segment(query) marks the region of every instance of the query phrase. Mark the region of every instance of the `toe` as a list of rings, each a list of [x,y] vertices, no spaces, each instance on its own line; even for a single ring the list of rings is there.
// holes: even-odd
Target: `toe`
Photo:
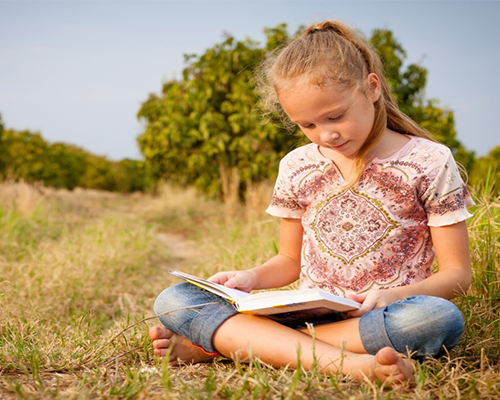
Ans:
[[[154,351],[155,356],[159,357],[163,357],[167,355],[168,349],[164,348],[158,349],[159,348],[155,348]]]
[[[400,357],[400,355],[393,349],[389,347],[385,347],[377,352],[376,357],[379,364],[384,365],[392,365],[397,363]]]
[[[384,375],[389,376],[398,374],[400,371],[397,365],[385,365],[387,366],[382,366],[380,369]]]
[[[162,326],[155,326],[151,328],[150,327],[149,333],[150,339],[154,341],[158,339],[167,339],[173,336],[173,332],[166,328]]]
[[[180,365],[179,361],[176,359],[177,360],[173,360],[169,361],[169,366],[174,367],[175,367]]]
[[[170,339],[158,339],[153,341],[153,346],[155,349],[159,349],[168,348],[171,344],[172,343]]]
[[[154,326],[149,329],[149,335],[151,339],[151,340],[155,341],[156,339],[160,338],[161,332],[161,327],[157,326]]]

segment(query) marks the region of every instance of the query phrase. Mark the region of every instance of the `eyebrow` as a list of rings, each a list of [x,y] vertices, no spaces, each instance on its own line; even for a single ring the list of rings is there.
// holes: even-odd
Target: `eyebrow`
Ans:
[[[327,110],[327,111],[322,114],[321,114],[317,117],[320,119],[330,114],[339,114],[336,116],[339,116],[343,114],[349,110],[352,106],[352,102],[351,102],[344,108],[345,107],[336,106],[335,108]],[[300,125],[304,125],[304,122],[299,120],[297,121],[292,120],[292,122],[297,124]],[[309,123],[308,121],[306,124]]]

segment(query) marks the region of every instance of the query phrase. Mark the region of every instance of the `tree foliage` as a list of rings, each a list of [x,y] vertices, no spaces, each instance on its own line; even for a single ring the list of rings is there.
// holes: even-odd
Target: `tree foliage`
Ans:
[[[298,137],[285,132],[274,124],[262,124],[254,113],[257,102],[253,72],[267,50],[272,49],[288,37],[285,24],[266,31],[267,44],[264,48],[250,39],[238,41],[230,35],[201,55],[188,55],[182,79],[164,83],[161,95],[152,95],[143,104],[137,116],[147,123],[144,133],[137,140],[155,179],[166,178],[182,184],[191,184],[211,195],[218,196],[222,195],[226,200],[238,197],[248,184],[273,177],[279,160],[299,141]]]
[[[448,146],[452,151],[457,161],[461,163],[466,169],[470,169],[474,161],[474,153],[466,150],[457,138],[454,123],[454,115],[452,111],[439,106],[439,102],[435,99],[425,99],[424,93],[428,71],[423,66],[413,63],[403,67],[406,56],[406,52],[402,46],[396,39],[392,31],[384,29],[375,29],[370,39],[371,44],[376,48],[383,61],[388,82],[401,110],[416,122],[431,133],[434,138]]]
[[[0,150],[1,156],[0,177],[31,182],[42,182],[48,186],[71,189],[78,187],[93,189],[126,192],[146,190],[150,185],[145,169],[145,165],[143,161],[127,160],[115,162],[103,157],[94,155],[78,147],[63,143],[57,143],[51,144],[45,141],[41,134],[28,131],[16,131],[12,129],[5,130],[0,117]]]
[[[242,194],[249,183],[275,177],[279,160],[302,140],[301,136],[293,135],[278,128],[276,124],[262,124],[254,113],[258,101],[253,82],[253,72],[266,52],[274,49],[289,38],[286,24],[281,24],[273,28],[265,28],[266,42],[263,46],[249,39],[239,41],[229,35],[220,43],[206,50],[202,55],[185,55],[186,66],[180,79],[164,83],[161,94],[152,94],[142,105],[137,116],[145,122],[145,131],[137,139],[153,179],[167,179],[181,184],[192,185],[211,195],[232,198],[238,193]],[[374,30],[370,40],[380,54],[385,66],[390,87],[402,110],[432,133],[434,137],[451,148],[457,160],[467,167],[472,165],[474,158],[473,153],[466,151],[456,137],[453,112],[439,106],[438,100],[424,98],[427,70],[419,64],[410,64],[405,67],[406,52],[390,30]]]
[[[500,195],[500,146],[496,146],[484,157],[477,158],[469,175],[469,182],[472,187],[482,189],[486,189],[487,193],[495,197]],[[490,187],[483,187],[488,186]]]
[[[3,137],[5,129],[2,118],[2,116],[0,113],[0,172],[5,170],[5,158],[6,152],[5,147],[3,144]]]

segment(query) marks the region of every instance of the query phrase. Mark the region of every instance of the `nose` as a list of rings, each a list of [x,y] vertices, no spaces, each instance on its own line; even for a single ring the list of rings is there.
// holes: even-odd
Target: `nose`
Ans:
[[[337,132],[333,132],[330,130],[326,128],[320,132],[320,140],[326,143],[332,143],[336,141],[340,136]]]

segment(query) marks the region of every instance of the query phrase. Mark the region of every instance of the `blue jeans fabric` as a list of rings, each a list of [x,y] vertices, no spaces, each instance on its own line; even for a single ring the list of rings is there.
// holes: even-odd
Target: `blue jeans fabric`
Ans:
[[[381,348],[389,346],[401,353],[412,353],[412,357],[416,359],[422,359],[429,356],[438,357],[445,353],[445,348],[449,350],[457,345],[464,330],[464,321],[462,315],[456,306],[445,299],[429,296],[413,296],[365,314],[360,318],[359,327],[361,338],[366,351],[370,354],[376,354]]]
[[[188,339],[195,345],[202,348],[206,352],[210,354],[215,354],[217,353],[212,344],[212,337],[219,326],[227,319],[238,313],[230,302],[192,284],[187,282],[183,282],[166,289],[159,295],[154,304],[154,310],[162,324],[172,331]],[[165,315],[159,315],[173,310],[175,311]]]
[[[448,350],[457,345],[464,328],[463,318],[459,310],[450,302],[441,298],[426,296],[414,296],[397,302],[383,308],[371,311],[360,318],[359,327],[361,339],[367,353],[375,354],[382,348],[388,346],[401,353],[411,352],[416,359],[427,357],[438,357]],[[189,283],[184,282],[165,289],[156,299],[154,310],[163,326],[186,338],[209,354],[218,354],[211,341],[216,330],[224,321],[237,313],[231,303],[207,291]]]

